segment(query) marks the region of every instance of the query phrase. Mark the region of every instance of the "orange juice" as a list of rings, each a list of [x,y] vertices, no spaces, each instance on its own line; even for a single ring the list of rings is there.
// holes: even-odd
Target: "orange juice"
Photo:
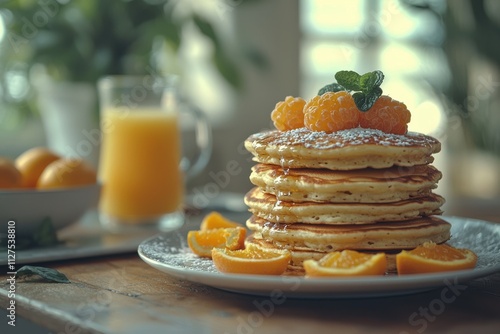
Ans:
[[[181,155],[180,135],[177,114],[173,112],[168,113],[160,109],[150,108],[142,108],[137,110],[115,109],[108,108],[103,112],[102,125],[103,137],[99,176],[103,183],[103,191],[100,202],[100,211],[107,215],[118,218],[130,223],[141,222],[140,218],[150,218],[174,212],[181,208],[183,197],[183,177],[179,167]]]

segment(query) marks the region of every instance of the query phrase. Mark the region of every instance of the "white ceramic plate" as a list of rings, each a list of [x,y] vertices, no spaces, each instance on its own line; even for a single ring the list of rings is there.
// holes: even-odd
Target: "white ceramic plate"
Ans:
[[[500,271],[500,225],[484,221],[455,217],[442,217],[452,224],[452,237],[449,243],[455,247],[472,249],[478,256],[478,262],[475,269],[447,273],[398,276],[394,275],[342,279],[334,278],[307,278],[299,276],[270,276],[227,274],[223,274],[217,271],[211,260],[198,258],[189,249],[186,244],[186,231],[172,232],[150,238],[141,243],[138,249],[139,255],[146,263],[159,270],[175,277],[229,291],[273,297],[285,296],[299,298],[347,298],[370,297],[407,294],[444,286],[452,286],[473,279],[489,275]]]

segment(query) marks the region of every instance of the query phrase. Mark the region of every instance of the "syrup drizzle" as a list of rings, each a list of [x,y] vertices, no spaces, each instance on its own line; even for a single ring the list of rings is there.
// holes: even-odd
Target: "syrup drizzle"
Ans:
[[[273,174],[274,201],[271,213],[277,221],[282,221],[280,212],[286,207],[293,203],[287,202],[286,198],[292,194],[292,190],[285,186],[289,176],[293,176],[293,171],[290,170],[290,166],[293,165],[293,155],[290,159],[290,151],[294,151],[298,145],[310,149],[315,149],[322,150],[340,148],[347,146],[368,145],[394,146],[403,147],[417,146],[432,147],[434,152],[438,151],[440,147],[439,140],[423,134],[410,132],[404,135],[390,134],[383,132],[379,130],[359,128],[344,130],[331,133],[310,131],[307,127],[286,131],[271,131],[258,133],[250,136],[247,141],[256,149],[265,149],[270,146],[276,146],[279,156],[279,168]],[[265,229],[286,229],[288,224],[280,223],[270,223],[265,225]],[[411,177],[418,177],[410,174],[407,178],[406,182],[410,181]],[[390,175],[383,175],[382,177],[386,178]],[[338,183],[346,180],[337,180]]]

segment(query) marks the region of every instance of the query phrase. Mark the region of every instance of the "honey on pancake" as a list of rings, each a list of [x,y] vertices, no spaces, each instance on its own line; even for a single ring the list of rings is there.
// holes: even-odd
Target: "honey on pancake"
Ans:
[[[287,177],[289,173],[289,169],[287,168],[285,169],[283,169],[283,174],[276,177],[275,181],[274,179],[274,185],[278,188],[279,187],[286,182],[286,177]],[[278,190],[276,194],[276,195],[278,199],[288,196],[290,196],[292,192],[291,190],[289,191]]]
[[[281,157],[280,160],[281,167],[282,173],[281,179],[282,177],[282,179],[286,177],[289,173],[290,168],[286,166],[285,161],[286,161],[284,157]],[[279,196],[274,204],[273,209],[274,210],[279,210],[281,206],[281,200],[279,200]],[[282,192],[284,193],[280,193],[280,195],[284,196],[288,196],[290,194],[286,192]],[[279,219],[282,217],[278,216],[277,215],[277,219]]]

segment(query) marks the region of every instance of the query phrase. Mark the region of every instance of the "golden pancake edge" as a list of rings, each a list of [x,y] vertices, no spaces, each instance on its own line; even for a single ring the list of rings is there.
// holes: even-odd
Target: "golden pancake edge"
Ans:
[[[255,187],[247,193],[244,199],[245,204],[249,207],[249,211],[255,215],[271,222],[292,224],[295,223],[336,225],[337,224],[372,224],[377,222],[406,220],[422,216],[427,216],[435,214],[442,214],[440,208],[444,202],[444,198],[435,194],[431,194],[427,196],[416,199],[411,199],[388,203],[336,203],[326,202],[322,203],[314,202],[298,202],[278,201],[275,196],[264,192],[261,188]]]
[[[422,217],[412,220],[394,223],[388,222],[366,225],[346,226],[272,223],[252,215],[246,222],[247,227],[254,232],[256,238],[260,238],[274,245],[278,248],[302,251],[324,252],[341,251],[346,249],[361,250],[378,250],[412,249],[428,241],[439,243],[446,242],[450,237],[450,224],[442,219],[433,216],[429,217]]]
[[[369,167],[376,168],[385,168],[393,166],[409,166],[429,164],[433,161],[432,154],[440,151],[441,145],[437,139],[423,134],[410,132],[404,135],[398,135],[385,133],[380,130],[357,128],[330,133],[310,131],[306,127],[293,130],[285,131],[276,130],[257,133],[250,136],[245,142],[245,148],[254,155],[254,160],[261,163],[272,164],[288,168],[323,168],[335,170],[345,170],[360,169]]]
[[[280,165],[258,164],[252,167],[250,181],[265,192],[275,195],[278,200],[298,202],[310,201],[339,203],[344,202],[358,202],[369,203],[392,202],[407,199],[428,196],[442,177],[442,173],[430,165],[425,165],[406,167],[395,166],[384,169],[374,169],[370,168],[345,171],[336,171],[324,169],[296,168],[283,169]]]

